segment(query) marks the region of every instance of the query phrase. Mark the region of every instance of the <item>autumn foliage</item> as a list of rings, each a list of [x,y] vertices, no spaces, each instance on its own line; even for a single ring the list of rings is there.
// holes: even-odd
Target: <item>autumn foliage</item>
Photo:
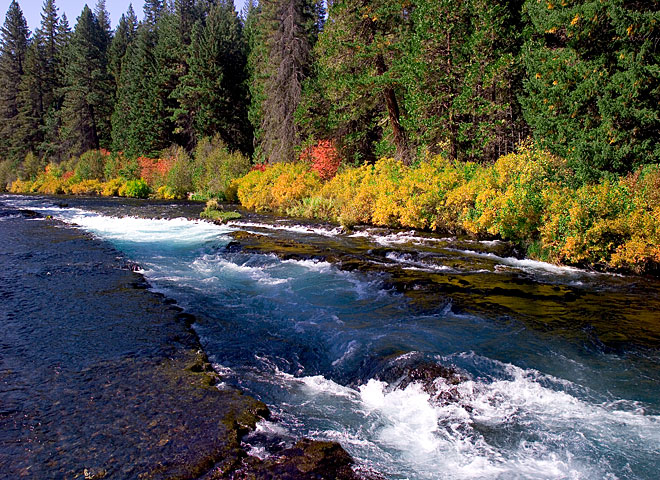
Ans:
[[[239,200],[244,206],[262,211],[269,210],[294,216],[337,222],[347,227],[362,224],[419,229],[484,238],[498,238],[520,244],[532,258],[555,263],[638,272],[659,271],[660,264],[660,168],[652,166],[645,167],[628,176],[586,184],[576,184],[573,170],[567,161],[527,144],[489,165],[454,161],[441,156],[431,157],[411,167],[389,158],[357,167],[346,167],[329,180],[323,181],[318,173],[306,163],[275,164],[264,171],[255,171],[236,181]]]
[[[174,160],[173,158],[158,158],[138,157],[137,160],[139,167],[140,175],[148,184],[152,184],[157,181],[161,181],[166,178],[168,173],[172,167]]]
[[[303,150],[300,157],[302,161],[311,163],[311,167],[313,171],[317,172],[321,179],[328,180],[335,176],[341,163],[341,159],[333,142],[329,140],[321,140],[314,145]]]

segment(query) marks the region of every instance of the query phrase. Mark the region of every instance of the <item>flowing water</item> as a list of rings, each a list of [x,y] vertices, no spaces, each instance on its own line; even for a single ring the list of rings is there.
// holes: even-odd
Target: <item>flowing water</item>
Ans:
[[[48,198],[3,196],[0,201],[6,208],[28,209],[54,217],[106,241],[138,265],[151,286],[197,317],[195,328],[205,350],[226,385],[237,386],[270,405],[273,421],[263,421],[246,440],[253,455],[266,456],[283,446],[272,443],[303,436],[339,441],[356,460],[360,469],[394,479],[656,479],[660,470],[660,283],[655,280],[595,273],[516,258],[506,244],[366,228],[349,234],[335,228],[299,224],[293,221],[252,217],[222,226],[175,217],[186,212],[185,207],[161,205],[157,215],[147,208],[108,200],[66,200],[71,206],[60,206]],[[429,366],[447,366],[449,374],[410,378],[415,367],[434,372]]]

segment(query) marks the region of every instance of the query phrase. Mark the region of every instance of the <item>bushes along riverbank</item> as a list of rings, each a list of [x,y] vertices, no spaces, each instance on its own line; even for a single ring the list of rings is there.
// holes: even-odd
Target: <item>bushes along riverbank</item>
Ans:
[[[423,229],[454,234],[465,234],[482,238],[497,237],[523,245],[531,258],[557,263],[618,270],[627,270],[639,273],[657,271],[660,261],[660,167],[646,166],[625,177],[604,178],[598,183],[578,185],[566,161],[531,147],[521,147],[518,152],[501,157],[492,165],[451,161],[437,155],[410,167],[391,159],[382,159],[371,165],[344,168],[330,180],[325,181],[306,163],[282,163],[254,170],[234,182],[238,199],[246,208],[339,223],[349,228],[360,223],[399,228]]]

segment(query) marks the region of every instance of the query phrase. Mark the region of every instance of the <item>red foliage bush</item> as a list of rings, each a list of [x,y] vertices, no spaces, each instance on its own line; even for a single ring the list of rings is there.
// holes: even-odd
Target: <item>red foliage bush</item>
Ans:
[[[174,162],[174,159],[170,158],[159,158],[155,159],[146,157],[138,157],[137,161],[140,169],[140,177],[144,179],[147,183],[151,185],[158,179],[165,179]]]
[[[316,171],[323,180],[328,180],[335,176],[341,161],[336,148],[331,140],[320,140],[317,144],[307,148],[301,154],[301,160],[310,162],[312,170]]]
[[[267,166],[267,164],[265,163],[260,163],[252,166],[251,171],[259,171],[263,172],[266,170]]]

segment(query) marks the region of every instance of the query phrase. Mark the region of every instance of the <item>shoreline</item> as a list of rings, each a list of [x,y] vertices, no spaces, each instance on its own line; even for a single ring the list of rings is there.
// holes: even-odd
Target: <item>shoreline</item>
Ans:
[[[506,245],[511,253],[510,257],[519,260],[528,260],[542,263],[559,268],[575,269],[590,273],[617,275],[629,278],[638,278],[660,279],[660,270],[653,270],[641,273],[635,271],[629,268],[613,268],[603,264],[570,264],[540,260],[526,254],[523,247],[514,242],[502,239],[496,235],[479,235],[457,234],[447,231],[431,231],[426,229],[395,227],[372,224],[360,224],[347,228],[339,223],[320,219],[288,215],[284,213],[269,211],[258,212],[248,208],[239,203],[229,202],[219,202],[221,211],[238,211],[242,216],[240,221],[261,220],[265,219],[275,222],[279,220],[296,222],[310,228],[319,227],[331,227],[328,229],[339,229],[346,234],[350,234],[372,228],[392,233],[413,232],[435,238],[445,238],[449,236],[462,241],[483,243],[496,242]],[[224,221],[218,221],[202,218],[198,215],[204,208],[205,202],[194,200],[170,200],[153,198],[141,199],[114,196],[94,195],[52,195],[36,193],[16,193],[6,192],[2,195],[22,197],[45,198],[53,200],[71,199],[88,200],[109,200],[137,206],[144,204],[166,206],[178,205],[193,208],[197,211],[197,215],[189,214],[181,215],[187,219],[193,221],[201,221],[222,225],[228,223]],[[170,218],[168,215],[161,218]]]

